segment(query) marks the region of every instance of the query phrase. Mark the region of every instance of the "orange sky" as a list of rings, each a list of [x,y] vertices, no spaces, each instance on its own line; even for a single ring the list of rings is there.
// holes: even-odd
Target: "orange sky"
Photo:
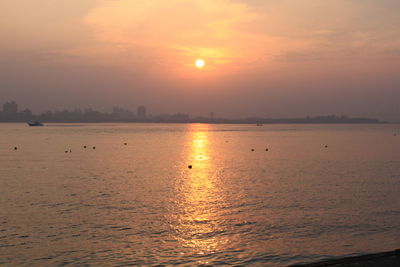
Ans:
[[[15,0],[0,2],[0,99],[11,99],[39,111],[44,108],[59,108],[92,107],[105,110],[115,105],[132,108],[142,103],[155,113],[168,112],[188,112],[192,114],[206,114],[212,110],[224,117],[240,116],[289,116],[311,114],[382,114],[387,111],[400,112],[396,99],[400,96],[398,71],[400,66],[400,2],[396,0],[206,0],[152,0],[146,1],[124,0]],[[199,70],[194,63],[199,57],[206,61],[206,67]]]

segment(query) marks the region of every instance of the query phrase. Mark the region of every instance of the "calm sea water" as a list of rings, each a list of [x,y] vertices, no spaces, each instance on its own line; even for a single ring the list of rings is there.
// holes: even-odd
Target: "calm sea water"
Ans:
[[[29,127],[23,124],[0,124],[0,265],[86,265],[112,266],[121,265],[247,265],[280,266],[335,257],[396,249],[400,247],[400,125],[268,125],[261,127],[251,125],[163,124],[50,124],[45,127]]]

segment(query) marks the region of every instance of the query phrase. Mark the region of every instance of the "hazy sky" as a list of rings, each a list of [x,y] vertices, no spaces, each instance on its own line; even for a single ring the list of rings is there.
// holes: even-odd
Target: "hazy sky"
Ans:
[[[212,111],[223,117],[268,116],[295,116],[329,114],[333,113],[355,115],[383,114],[388,111],[400,112],[400,0],[137,0],[0,0],[0,102],[15,100],[23,107],[28,107],[38,112],[50,109],[67,109],[91,107],[102,110],[108,110],[117,105],[135,110],[138,105],[145,104],[152,114],[186,112],[194,115],[204,115]],[[206,65],[203,69],[196,68],[194,63],[197,58],[205,59]]]

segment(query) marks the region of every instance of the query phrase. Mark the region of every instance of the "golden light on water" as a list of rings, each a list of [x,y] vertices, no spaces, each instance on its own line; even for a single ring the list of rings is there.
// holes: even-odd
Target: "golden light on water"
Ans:
[[[188,164],[192,165],[192,169],[186,171],[182,181],[177,184],[178,197],[180,204],[179,216],[175,219],[178,221],[175,227],[177,238],[184,248],[191,248],[191,253],[202,255],[215,252],[228,241],[219,234],[222,230],[221,221],[219,217],[219,213],[221,209],[220,205],[225,203],[218,184],[218,172],[212,161],[211,150],[209,135],[210,125],[194,124],[190,126],[190,133],[188,137],[188,149],[185,151]]]

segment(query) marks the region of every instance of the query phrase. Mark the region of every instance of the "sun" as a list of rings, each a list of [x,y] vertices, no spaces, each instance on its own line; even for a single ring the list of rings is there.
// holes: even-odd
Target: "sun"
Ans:
[[[196,67],[200,69],[204,67],[205,65],[205,61],[202,59],[197,59],[195,63]]]

